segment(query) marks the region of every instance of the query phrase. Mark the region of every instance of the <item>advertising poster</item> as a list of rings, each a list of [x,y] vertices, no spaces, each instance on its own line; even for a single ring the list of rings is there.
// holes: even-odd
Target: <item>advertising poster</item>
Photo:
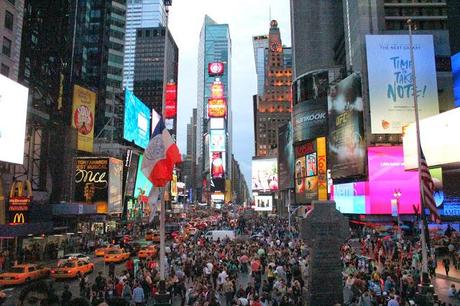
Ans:
[[[318,186],[318,200],[328,200],[328,186],[327,169],[326,146],[326,137],[321,137],[317,139],[317,164]]]
[[[223,98],[216,99],[210,98],[212,99],[208,99],[208,117],[211,118],[222,118],[226,116],[227,109],[226,104],[226,100]]]
[[[225,146],[226,143],[225,130],[210,130],[210,141],[209,145],[210,147],[210,151],[225,151],[226,147]]]
[[[262,159],[252,159],[252,191],[278,191],[278,168],[277,170],[278,163],[276,158],[266,158]]]
[[[409,35],[366,35],[366,41],[368,72],[371,125],[372,134],[401,134],[403,127],[415,121],[413,102],[412,73],[412,64],[410,58]],[[436,72],[433,39],[433,35],[413,35],[413,47],[416,66],[417,92],[420,120],[439,113]]]
[[[224,122],[225,124],[224,118],[211,118],[210,121],[210,128],[213,129],[224,129]]]
[[[2,75],[0,75],[0,157],[0,161],[9,162],[19,164],[23,164],[24,154],[24,150],[25,132],[27,111],[28,97],[28,88],[25,87]]]
[[[331,189],[331,200],[334,200],[336,203],[336,207],[341,213],[352,214],[367,214],[366,207],[368,200],[368,182],[357,182],[353,183],[338,184],[333,185]]]
[[[361,84],[361,79],[360,75],[355,73],[349,76],[335,85],[330,87],[328,99],[329,131],[329,136],[328,140],[329,146],[329,165],[331,170],[332,180],[338,180],[353,177],[364,176],[366,173],[366,144],[364,139],[363,116],[363,104]]]
[[[133,142],[137,145],[145,149],[147,146],[150,139],[150,124],[151,112],[149,108],[143,103],[129,90],[125,90],[125,102],[124,125],[124,133],[123,137],[128,141]]]
[[[285,190],[289,188],[294,188],[294,172],[295,162],[293,144],[292,131],[292,127],[291,123],[289,123],[279,127],[278,132],[278,161],[279,183],[279,190]]]
[[[173,178],[171,182],[171,196],[173,197],[177,197],[178,195],[177,177],[177,175],[175,174],[173,174]]]
[[[460,52],[451,57],[452,76],[453,82],[454,99],[455,107],[459,107],[460,105]]]
[[[109,188],[108,209],[108,213],[113,214],[118,214],[123,212],[122,192],[123,166],[123,161],[113,158],[109,158]]]
[[[138,199],[142,199],[144,197],[148,197],[149,194],[152,187],[152,183],[146,178],[142,172],[141,168],[143,157],[143,155],[140,155],[139,157],[136,181],[134,193],[134,197]]]
[[[225,192],[225,180],[226,179],[217,177],[215,178],[211,178],[210,183],[210,191],[213,192]]]
[[[254,199],[254,207],[253,207],[255,211],[272,211],[273,209],[273,197],[271,196],[265,196],[259,195],[261,196],[255,196]]]
[[[220,62],[213,62],[208,64],[208,75],[211,76],[219,76],[223,75],[224,71],[224,63]]]
[[[401,146],[368,147],[369,185],[370,205],[366,211],[370,214],[391,214],[391,202],[395,189],[399,189],[402,194],[399,201],[399,213],[404,214],[414,214],[413,205],[419,208],[420,204],[420,192],[418,175],[417,171],[405,171],[404,164],[403,150]]]
[[[131,160],[130,165],[127,171],[125,194],[127,196],[134,196],[135,187],[136,181],[137,171],[139,163],[139,155],[133,153],[131,156]]]
[[[308,177],[313,176],[315,176],[317,173],[317,164],[316,153],[311,153],[306,156],[307,173],[306,173]]]
[[[177,85],[174,83],[167,83],[166,87],[165,102],[165,118],[167,119],[171,119],[176,117],[177,113]]]
[[[211,178],[225,178],[225,152],[210,152],[210,156],[211,158],[210,162],[211,170]]]
[[[78,202],[96,205],[96,209],[97,213],[108,213],[109,179],[109,158],[77,158],[76,163],[76,170],[74,184],[74,200]]]
[[[214,99],[220,99],[224,98],[224,89],[223,84],[221,81],[217,81],[217,80],[213,82],[211,86],[211,98]]]
[[[77,142],[77,149],[81,151],[93,152],[93,143],[95,120],[95,115],[96,93],[80,86],[74,85],[72,112],[72,127],[76,128],[78,133]]]
[[[311,155],[310,156],[310,170],[317,170],[316,169],[317,165],[313,166],[313,155],[316,159],[316,141],[312,141],[301,144],[294,146],[294,154],[296,159],[295,166],[294,180],[295,184],[295,196],[296,204],[306,204],[310,202],[317,199],[318,193],[317,187],[318,185],[318,178],[313,176],[308,177],[307,164],[307,156]],[[314,187],[316,188],[315,192],[311,189]],[[311,175],[312,171],[310,171]]]

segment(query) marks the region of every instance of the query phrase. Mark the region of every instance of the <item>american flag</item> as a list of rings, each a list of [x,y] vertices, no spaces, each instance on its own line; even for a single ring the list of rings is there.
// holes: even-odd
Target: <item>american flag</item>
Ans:
[[[425,205],[425,207],[429,208],[431,217],[434,222],[440,223],[440,216],[437,210],[436,205],[433,194],[435,190],[435,186],[430,173],[422,148],[421,149],[420,172],[422,183],[423,190],[422,199]]]

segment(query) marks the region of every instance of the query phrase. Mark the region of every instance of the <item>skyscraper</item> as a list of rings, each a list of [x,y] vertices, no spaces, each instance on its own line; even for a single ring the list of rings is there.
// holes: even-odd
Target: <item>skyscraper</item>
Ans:
[[[154,28],[143,28],[137,30],[136,45],[135,67],[134,72],[134,94],[146,104],[150,108],[161,114],[163,112],[162,107],[164,69],[165,39],[165,27],[156,27]],[[178,61],[179,53],[178,48],[170,32],[167,35],[167,41],[168,45],[167,50],[168,55],[167,62],[167,68],[166,77],[168,81],[174,81],[177,86],[178,72]],[[172,134],[176,134],[177,119],[173,119],[172,126],[167,126],[172,132]]]
[[[262,96],[264,92],[265,74],[266,59],[267,55],[268,45],[268,35],[260,35],[258,36],[253,36],[254,59],[256,68],[257,80],[257,95]]]
[[[0,54],[0,73],[16,81],[17,81],[18,77],[22,30],[24,7],[24,0],[20,1],[2,1],[0,4],[0,20],[2,21],[0,24],[0,38],[2,38],[2,51]]]
[[[292,54],[290,48],[283,48],[277,21],[273,20],[270,24],[270,28],[268,38],[268,47],[264,70],[264,86],[263,95],[256,97],[254,112],[256,157],[269,156],[271,151],[277,147],[277,131],[279,126],[287,123],[291,118],[291,87],[292,69],[291,62]]]
[[[124,52],[123,77],[123,87],[133,91],[135,60],[136,35],[137,29],[157,27],[165,25],[165,8],[162,0],[127,0],[126,21],[126,28]]]
[[[198,166],[197,175],[197,181],[206,183],[205,192],[224,192],[225,179],[231,177],[232,135],[231,85],[231,40],[228,24],[219,24],[206,15],[200,34],[198,58],[197,97],[197,162]],[[214,146],[211,139],[215,137],[221,140],[218,146]],[[214,176],[214,182],[211,165],[218,163]]]

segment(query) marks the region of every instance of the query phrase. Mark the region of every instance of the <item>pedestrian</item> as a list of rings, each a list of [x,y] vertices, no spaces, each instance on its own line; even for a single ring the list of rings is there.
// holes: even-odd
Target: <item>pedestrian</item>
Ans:
[[[143,306],[145,301],[145,297],[143,288],[142,288],[138,282],[136,282],[135,287],[132,294],[132,299],[136,306]]]
[[[446,275],[447,276],[449,276],[450,264],[450,262],[449,257],[448,259],[447,257],[443,259],[443,264],[445,269]]]
[[[66,284],[64,287],[64,290],[61,297],[61,305],[64,306],[68,306],[72,298],[72,294],[69,289],[69,285]]]
[[[122,294],[122,296],[125,300],[127,303],[131,303],[132,297],[132,290],[130,285],[127,279],[126,281],[125,279]]]
[[[115,264],[114,262],[110,262],[108,268],[109,266],[109,278],[114,279],[115,275]]]

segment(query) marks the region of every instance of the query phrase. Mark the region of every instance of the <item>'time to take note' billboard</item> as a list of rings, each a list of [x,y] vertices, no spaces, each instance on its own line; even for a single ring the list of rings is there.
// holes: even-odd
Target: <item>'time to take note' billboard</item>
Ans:
[[[415,121],[413,102],[412,67],[410,56],[409,35],[366,35],[366,41],[368,72],[371,121],[371,130],[373,134],[401,134],[403,127]],[[439,112],[435,61],[433,39],[433,35],[413,35],[413,47],[416,71],[418,104],[419,108],[420,119],[434,115]]]
[[[24,144],[28,95],[28,88],[21,85],[2,75],[0,75],[0,161],[22,164],[24,157]]]

